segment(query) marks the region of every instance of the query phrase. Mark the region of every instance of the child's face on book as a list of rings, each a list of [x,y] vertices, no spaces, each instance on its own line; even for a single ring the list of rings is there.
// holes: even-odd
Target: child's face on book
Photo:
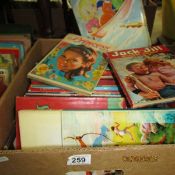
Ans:
[[[138,63],[131,66],[133,67],[131,69],[134,73],[142,75],[143,74],[147,74],[148,72],[148,67],[147,67],[142,63]]]
[[[74,51],[70,50],[68,50],[64,52],[58,59],[58,69],[64,72],[67,72],[81,68],[83,65],[83,60],[82,56],[78,53]]]

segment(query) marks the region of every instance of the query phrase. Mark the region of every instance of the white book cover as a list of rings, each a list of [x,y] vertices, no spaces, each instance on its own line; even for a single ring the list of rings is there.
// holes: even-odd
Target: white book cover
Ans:
[[[62,142],[61,125],[61,113],[58,109],[57,111],[51,110],[21,110],[18,112],[19,122],[20,133],[21,143],[21,147],[22,149],[35,147],[35,148],[39,147],[62,146]]]

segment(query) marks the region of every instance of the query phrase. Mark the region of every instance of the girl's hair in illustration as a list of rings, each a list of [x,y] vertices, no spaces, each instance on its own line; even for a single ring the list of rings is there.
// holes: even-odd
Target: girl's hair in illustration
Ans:
[[[91,59],[93,59],[92,55],[93,56],[94,55],[95,57],[96,53],[92,48],[87,47],[83,45],[77,45],[75,46],[70,46],[65,49],[65,51],[71,50],[72,51],[76,52],[82,56],[83,60],[85,63],[91,61],[96,61]]]
[[[78,53],[82,58],[83,63],[81,67],[75,70],[70,70],[70,71],[65,73],[65,77],[68,79],[72,79],[72,77],[82,75],[86,77],[89,76],[85,73],[91,70],[92,69],[92,65],[96,62],[97,56],[96,50],[95,52],[92,48],[87,47],[83,45],[73,45],[75,46],[70,46],[65,49],[64,52],[68,51],[72,51]]]

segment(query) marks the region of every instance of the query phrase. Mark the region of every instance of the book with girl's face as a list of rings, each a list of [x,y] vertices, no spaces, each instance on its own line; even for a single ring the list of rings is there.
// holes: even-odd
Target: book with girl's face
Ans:
[[[129,103],[132,108],[138,108],[148,106],[175,101],[175,58],[174,54],[170,53],[168,48],[162,45],[152,46],[153,47],[130,49],[126,50],[114,51],[106,53],[105,55],[109,62],[114,72],[117,79],[118,79],[123,91],[125,94]]]
[[[112,50],[110,46],[102,44],[92,40],[76,35],[72,34],[68,34],[37,64],[28,74],[28,77],[35,80],[51,85],[58,86],[66,89],[71,90],[77,93],[87,95],[91,95],[98,83],[101,77],[107,66],[107,61],[104,59],[103,54],[104,52]]]
[[[118,50],[141,47],[147,47],[151,45],[151,42],[147,26],[146,18],[142,0],[71,0],[70,3],[72,7],[81,35],[95,40],[100,42],[109,44],[114,47]]]

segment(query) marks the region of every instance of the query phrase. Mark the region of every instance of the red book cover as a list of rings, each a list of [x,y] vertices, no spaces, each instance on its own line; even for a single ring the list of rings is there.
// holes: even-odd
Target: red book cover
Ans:
[[[90,110],[97,109],[95,110],[110,109],[121,109],[126,108],[124,100],[124,98],[112,98],[94,97],[17,97],[16,100],[16,111],[18,111],[24,109],[55,109],[53,110],[59,109],[70,110],[68,109],[83,110]]]
[[[17,48],[0,48],[0,54],[10,54],[14,55],[14,60],[15,58],[14,62],[15,60],[15,65],[18,65],[19,67],[20,62],[19,58],[20,60],[20,50]]]
[[[53,93],[49,95],[52,96],[54,95],[57,96],[84,96],[73,92],[73,91],[68,90],[60,88],[55,86],[47,85],[38,81],[31,81],[31,83],[28,88],[28,93],[27,91],[26,95],[32,95],[33,92],[33,95],[37,95],[36,93],[40,94],[41,96],[41,93],[47,95],[50,93]],[[118,96],[120,95],[121,97],[121,90],[119,84],[118,84],[112,79],[100,79],[100,80],[91,97],[98,96],[116,95]]]
[[[170,53],[168,48],[162,45],[159,45],[146,48],[140,48],[109,52],[104,55],[108,60],[112,68],[114,73],[120,84],[121,88],[125,94],[129,103],[132,108],[137,108],[163,103],[175,101],[175,63],[174,54]]]

